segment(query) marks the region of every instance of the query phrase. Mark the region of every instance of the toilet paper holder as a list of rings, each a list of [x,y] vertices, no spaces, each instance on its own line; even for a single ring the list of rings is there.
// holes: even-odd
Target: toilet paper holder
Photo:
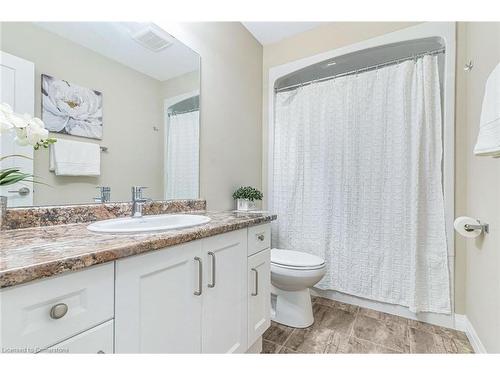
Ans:
[[[484,233],[489,233],[489,224],[485,223],[482,223],[478,220],[477,220],[479,224],[478,225],[474,224],[466,224],[465,223],[464,228],[467,232],[471,232],[476,230],[480,230],[486,232]]]

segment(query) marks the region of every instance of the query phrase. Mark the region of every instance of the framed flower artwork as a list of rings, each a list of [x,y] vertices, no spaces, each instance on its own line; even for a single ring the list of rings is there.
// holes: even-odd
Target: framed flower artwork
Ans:
[[[64,80],[57,79],[48,75],[42,74],[42,119],[47,129],[51,132],[62,133],[77,136],[98,139],[102,139],[103,124],[102,109],[102,93],[95,90],[79,86]]]

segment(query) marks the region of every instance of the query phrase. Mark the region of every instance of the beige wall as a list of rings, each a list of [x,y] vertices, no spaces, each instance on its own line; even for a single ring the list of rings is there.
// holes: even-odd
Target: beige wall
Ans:
[[[2,23],[1,50],[31,61],[35,64],[35,115],[40,118],[41,104],[41,73],[47,74],[86,87],[103,92],[103,140],[99,140],[56,134],[52,134],[56,137],[88,142],[95,142],[108,147],[109,151],[101,154],[101,177],[71,177],[57,176],[48,170],[49,159],[47,150],[35,151],[34,174],[51,186],[35,185],[34,205],[78,203],[89,202],[97,195],[96,185],[112,186],[112,200],[129,200],[131,185],[142,185],[150,187],[147,194],[154,199],[162,199],[163,195],[163,105],[160,95],[160,82],[38,27],[27,23]],[[159,127],[160,132],[153,131],[153,126]]]
[[[198,70],[193,72],[187,73],[177,77],[170,79],[161,83],[161,95],[163,99],[171,98],[177,96],[195,91],[200,89],[200,75]]]
[[[251,185],[261,188],[262,126],[262,47],[241,24],[236,22],[186,23],[172,25],[160,22],[157,23],[200,54],[202,63],[201,78],[201,108],[200,189],[201,197],[207,199],[208,209],[234,209],[234,203],[231,196],[235,188],[241,185]]]
[[[457,42],[456,57],[457,64],[456,70],[455,105],[455,217],[467,215],[466,195],[467,183],[467,177],[465,165],[468,152],[464,144],[467,136],[466,101],[463,85],[465,75],[462,68],[467,54],[465,42],[465,23],[457,23],[456,32]],[[455,312],[459,314],[465,314],[465,301],[466,263],[466,243],[462,237],[455,232],[455,277],[454,281],[455,295]]]
[[[490,233],[473,240],[460,238],[458,241],[466,244],[465,312],[488,352],[500,353],[500,159],[474,156],[472,152],[478,133],[481,108],[486,80],[489,74],[500,61],[500,23],[488,23],[472,22],[459,25],[459,44],[464,51],[457,61],[458,82],[457,97],[459,104],[466,104],[465,116],[461,111],[457,125],[462,137],[457,144],[457,169],[462,169],[461,174],[466,180],[466,185],[463,189],[466,204],[464,212],[467,216],[478,218],[490,224]],[[465,73],[462,68],[469,59],[475,63],[471,72]]]

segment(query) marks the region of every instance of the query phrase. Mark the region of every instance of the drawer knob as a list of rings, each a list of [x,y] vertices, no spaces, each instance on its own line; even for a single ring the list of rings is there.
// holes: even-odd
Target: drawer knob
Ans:
[[[258,235],[257,237],[260,241],[264,241],[265,237],[263,234]]]
[[[63,303],[60,303],[53,306],[50,311],[50,317],[53,319],[59,319],[66,315],[68,308],[67,304]]]

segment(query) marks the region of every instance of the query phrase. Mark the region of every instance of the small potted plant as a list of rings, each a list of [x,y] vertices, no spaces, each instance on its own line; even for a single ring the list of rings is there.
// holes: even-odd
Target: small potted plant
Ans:
[[[256,209],[256,205],[255,200],[262,200],[263,194],[258,190],[250,186],[245,187],[241,187],[236,190],[233,194],[233,198],[237,201],[237,211],[250,211]]]

